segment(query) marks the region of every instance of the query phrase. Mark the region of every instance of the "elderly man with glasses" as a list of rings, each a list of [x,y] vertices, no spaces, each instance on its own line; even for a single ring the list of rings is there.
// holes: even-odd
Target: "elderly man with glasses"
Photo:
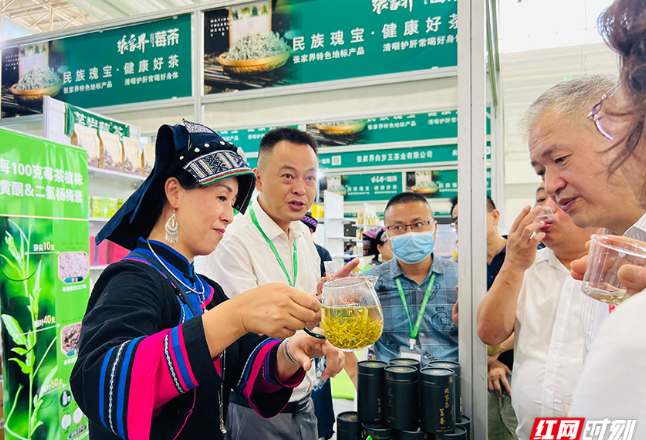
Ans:
[[[524,121],[528,137],[530,157],[532,165],[545,184],[545,190],[561,209],[568,214],[576,225],[583,228],[592,227],[606,227],[605,233],[646,241],[646,210],[640,205],[631,188],[631,183],[625,173],[607,171],[622,150],[615,148],[617,133],[622,133],[622,118],[614,111],[622,97],[617,91],[614,78],[601,75],[588,75],[569,81],[561,82],[545,92],[530,106]],[[581,311],[585,341],[584,356],[588,352],[601,325],[614,307],[584,296]]]
[[[385,212],[385,228],[392,245],[393,259],[365,273],[379,277],[375,287],[381,303],[384,315],[384,332],[374,347],[376,359],[386,361],[400,357],[408,357],[420,360],[423,366],[438,360],[458,361],[458,330],[451,317],[451,312],[457,298],[458,267],[456,263],[433,254],[436,235],[436,224],[432,211],[425,198],[415,193],[405,192],[395,196],[388,202]]]

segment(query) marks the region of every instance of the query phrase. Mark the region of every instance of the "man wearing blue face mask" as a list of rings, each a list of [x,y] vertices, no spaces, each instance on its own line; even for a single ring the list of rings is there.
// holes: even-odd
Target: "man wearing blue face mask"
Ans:
[[[374,347],[376,359],[386,361],[400,357],[408,357],[420,360],[423,366],[438,360],[458,361],[458,330],[451,318],[452,307],[457,300],[458,266],[455,262],[433,255],[436,233],[436,225],[431,208],[423,196],[409,191],[394,196],[388,203],[385,212],[385,228],[392,245],[392,250],[395,258],[365,273],[379,277],[375,287],[381,303],[384,315],[384,332]]]

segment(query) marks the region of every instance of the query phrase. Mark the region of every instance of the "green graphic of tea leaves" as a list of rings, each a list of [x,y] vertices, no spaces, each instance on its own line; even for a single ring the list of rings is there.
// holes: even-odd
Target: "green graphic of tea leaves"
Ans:
[[[5,428],[8,433],[19,439],[30,440],[39,426],[43,425],[42,421],[38,420],[38,415],[43,403],[43,398],[57,371],[57,367],[53,368],[42,383],[37,393],[34,392],[34,383],[38,372],[49,352],[56,341],[55,336],[36,366],[36,359],[35,350],[38,338],[36,330],[36,323],[39,318],[39,305],[41,289],[41,273],[42,261],[38,261],[37,269],[31,274],[31,257],[27,251],[30,247],[31,226],[27,236],[17,223],[9,219],[9,225],[14,227],[18,232],[17,240],[20,246],[16,246],[16,239],[8,229],[5,233],[5,240],[9,255],[0,253],[0,259],[5,263],[12,275],[11,279],[21,283],[24,293],[12,291],[13,297],[24,296],[28,301],[27,309],[30,317],[30,327],[25,331],[14,317],[6,313],[0,316],[7,332],[16,346],[10,350],[18,356],[7,359],[18,365],[22,373],[28,376],[29,389],[28,408],[28,421],[27,432],[22,435],[18,434],[11,423],[11,419],[23,388],[22,383],[18,386],[10,410],[5,421]],[[30,289],[29,280],[34,280]]]

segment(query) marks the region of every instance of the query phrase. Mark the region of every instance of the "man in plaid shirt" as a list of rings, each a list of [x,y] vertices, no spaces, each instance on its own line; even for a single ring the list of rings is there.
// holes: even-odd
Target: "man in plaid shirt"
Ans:
[[[394,196],[388,203],[385,212],[385,228],[392,245],[395,258],[366,272],[365,275],[374,275],[379,277],[375,287],[384,313],[384,330],[381,337],[374,346],[376,360],[388,361],[394,358],[407,357],[419,359],[423,366],[438,360],[458,361],[458,329],[451,319],[452,308],[457,300],[458,264],[433,254],[437,224],[434,219],[432,210],[423,196],[409,191]]]

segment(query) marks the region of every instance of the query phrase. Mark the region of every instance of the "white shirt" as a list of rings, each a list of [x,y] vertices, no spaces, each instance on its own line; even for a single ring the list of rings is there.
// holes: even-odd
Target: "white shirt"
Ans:
[[[588,420],[599,419],[637,419],[636,427],[632,438],[639,439],[646,436],[646,377],[643,373],[646,369],[646,326],[643,321],[646,314],[646,291],[642,291],[618,306],[599,328],[598,335],[591,346],[585,367],[574,395],[571,412],[572,417],[583,416]],[[623,235],[646,242],[646,213]]]
[[[512,385],[512,402],[519,424],[516,432],[520,440],[526,440],[530,438],[535,417],[564,417],[563,397],[573,396],[577,381],[582,369],[583,334],[580,317],[581,297],[581,282],[575,280],[571,277],[568,269],[557,259],[552,250],[546,248],[538,251],[534,264],[526,271],[518,300],[515,325],[515,346]]]
[[[583,355],[585,360],[594,340],[599,332],[601,326],[610,313],[613,307],[607,304],[584,295],[581,310],[581,318],[583,326],[584,336],[584,350]],[[623,236],[646,242],[646,212],[638,221],[625,232]],[[603,233],[611,234],[607,230]]]
[[[584,369],[575,392],[570,413],[572,417],[585,417],[587,421],[595,419],[637,419],[636,427],[632,439],[636,440],[646,438],[646,353],[646,326],[644,322],[646,314],[646,291],[642,291],[626,301],[616,308],[602,326],[598,336],[592,346]],[[607,437],[610,430],[606,430]]]
[[[313,242],[309,228],[299,221],[292,222],[289,227],[289,236],[271,219],[255,198],[252,204],[244,215],[236,215],[232,224],[227,228],[222,240],[214,252],[203,259],[204,274],[218,282],[229,297],[233,297],[257,287],[271,283],[279,283],[290,284],[271,248],[251,219],[250,212],[252,207],[261,228],[274,245],[289,275],[293,279],[294,270],[293,263],[293,245],[295,240],[297,248],[297,261],[298,269],[295,287],[305,292],[315,294],[320,276],[320,259]],[[315,372],[313,367],[298,387],[294,389],[290,401],[298,401],[307,395],[310,391]]]

